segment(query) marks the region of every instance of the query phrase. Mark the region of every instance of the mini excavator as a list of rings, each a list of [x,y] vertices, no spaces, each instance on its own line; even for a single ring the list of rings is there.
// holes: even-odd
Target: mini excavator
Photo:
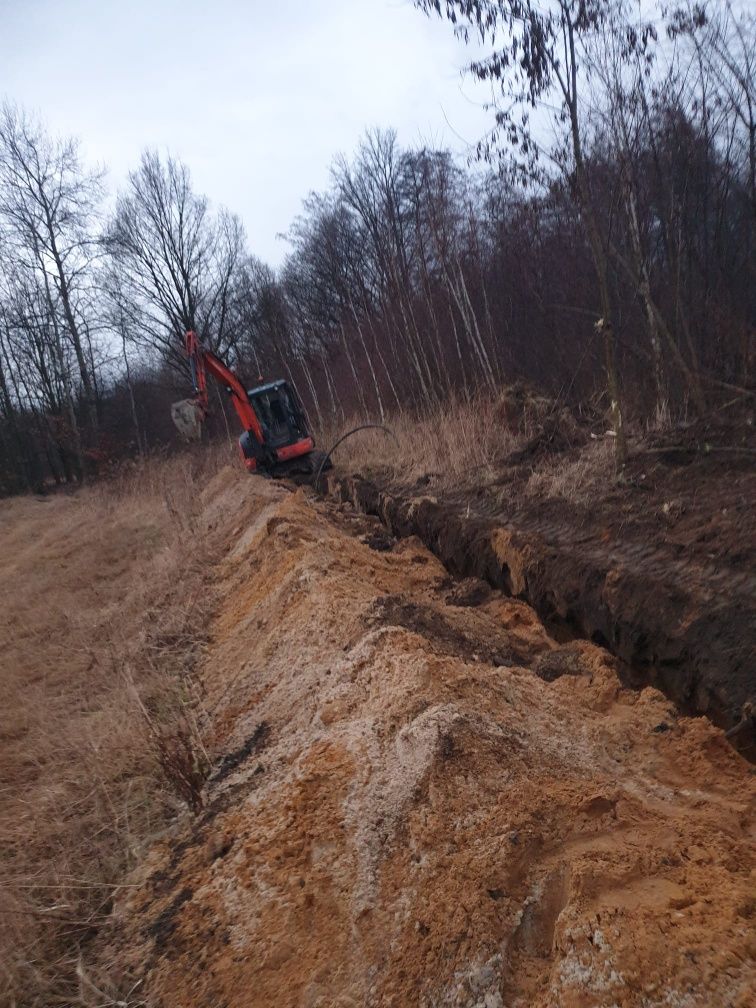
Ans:
[[[185,337],[185,346],[190,365],[194,397],[171,404],[172,418],[180,433],[188,440],[199,440],[202,422],[208,417],[210,410],[206,375],[211,374],[228,393],[244,431],[238,440],[243,462],[249,472],[275,477],[302,475],[310,476],[329,465],[323,452],[317,451],[303,409],[293,388],[283,378],[247,389],[236,374],[218,357],[203,345],[194,331],[188,331]]]

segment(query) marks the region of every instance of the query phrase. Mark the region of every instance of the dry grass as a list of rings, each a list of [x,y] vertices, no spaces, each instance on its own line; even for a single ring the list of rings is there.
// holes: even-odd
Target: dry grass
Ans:
[[[426,476],[436,477],[442,482],[456,482],[472,475],[476,481],[485,482],[493,473],[496,463],[520,445],[525,435],[505,422],[502,403],[489,397],[482,397],[469,401],[460,399],[451,401],[441,409],[426,412],[418,416],[405,413],[392,415],[385,423],[395,437],[373,430],[360,431],[337,448],[333,456],[334,464],[346,470],[383,470],[390,479],[401,482],[413,481]],[[336,441],[340,434],[362,422],[358,417],[323,432],[318,441],[326,451]]]
[[[524,489],[526,496],[534,498],[559,498],[574,504],[587,505],[603,497],[616,476],[615,444],[612,438],[606,438],[590,441],[575,455],[569,458],[562,455],[542,460],[529,477]]]
[[[586,506],[616,480],[615,442],[609,437],[590,438],[580,449],[542,451],[519,463],[515,471],[508,468],[507,457],[555,427],[565,434],[567,442],[583,439],[571,414],[548,399],[516,387],[503,390],[498,399],[482,396],[471,401],[456,400],[448,406],[416,417],[406,414],[394,415],[386,421],[393,438],[380,431],[362,430],[337,448],[332,458],[338,469],[370,475],[381,481],[408,486],[423,478],[440,494],[461,487],[469,491],[493,484],[504,501],[511,492],[507,472],[516,483],[518,496],[526,498],[555,498]],[[362,422],[356,418],[321,434],[320,443],[327,450],[342,432]]]
[[[72,495],[0,501],[0,646],[3,698],[0,732],[0,1003],[9,1005],[104,1004],[85,979],[79,962],[127,874],[168,819],[196,800],[204,756],[196,727],[197,698],[191,671],[203,648],[211,601],[207,587],[205,549],[193,549],[199,518],[199,492],[206,478],[227,459],[225,452],[204,451],[168,460],[154,460],[121,472],[109,482]]]

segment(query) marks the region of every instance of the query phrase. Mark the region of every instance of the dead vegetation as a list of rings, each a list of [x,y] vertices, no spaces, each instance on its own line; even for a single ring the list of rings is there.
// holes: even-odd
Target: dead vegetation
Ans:
[[[469,399],[456,398],[449,404],[420,414],[417,418],[406,413],[396,414],[386,420],[391,436],[380,430],[362,430],[335,449],[333,463],[350,472],[372,473],[404,487],[418,483],[432,486],[434,491],[447,492],[465,484],[473,491],[499,481],[503,470],[519,467],[528,475],[522,491],[529,496],[550,496],[585,502],[596,490],[596,484],[611,484],[616,472],[612,437],[591,431],[592,423],[584,418],[579,420],[563,405],[520,384],[502,390],[497,396],[483,395]],[[320,442],[326,450],[336,443],[342,428],[322,432]],[[344,424],[343,431],[359,424],[356,418]]]
[[[586,402],[578,411],[521,383],[502,388],[496,396],[483,394],[469,398],[455,397],[447,404],[424,410],[417,416],[407,412],[394,413],[385,420],[390,434],[380,430],[361,430],[337,446],[332,463],[343,472],[357,473],[403,491],[427,488],[426,492],[446,497],[461,492],[474,499],[487,494],[500,505],[517,503],[523,506],[546,500],[590,509],[599,500],[625,488],[650,488],[645,482],[651,472],[670,474],[677,463],[699,462],[710,468],[711,459],[743,469],[756,451],[753,442],[754,422],[747,400],[737,401],[738,409],[714,410],[705,418],[673,418],[668,411],[657,412],[653,423],[627,422],[625,431],[630,458],[621,471],[617,466],[614,435],[607,428],[602,398]],[[320,445],[326,450],[336,443],[341,434],[365,421],[355,417],[320,432]]]
[[[124,878],[168,820],[188,805],[195,807],[208,764],[197,727],[202,705],[191,672],[205,645],[205,629],[212,604],[205,578],[206,553],[194,548],[192,536],[199,520],[199,490],[227,456],[226,450],[148,462],[121,472],[112,481],[75,494],[44,498],[27,497],[1,503],[0,564],[2,574],[0,642],[3,672],[2,759],[0,766],[0,1003],[21,1006],[93,1003],[80,959],[108,912]]]
[[[533,469],[524,488],[526,495],[533,498],[558,498],[568,502],[586,505],[614,481],[616,472],[614,447],[612,438],[606,437],[590,441],[577,453],[566,457],[558,455],[541,459]]]
[[[361,431],[345,441],[334,451],[333,463],[348,470],[381,470],[391,478],[409,482],[421,479],[457,479],[475,472],[476,478],[484,480],[499,462],[522,443],[525,436],[521,427],[514,427],[507,418],[507,402],[503,399],[482,396],[467,400],[458,396],[440,407],[422,411],[416,416],[408,413],[394,414],[386,422],[393,437],[379,430]],[[320,445],[327,451],[345,430],[359,425],[360,420],[355,419],[322,431]]]

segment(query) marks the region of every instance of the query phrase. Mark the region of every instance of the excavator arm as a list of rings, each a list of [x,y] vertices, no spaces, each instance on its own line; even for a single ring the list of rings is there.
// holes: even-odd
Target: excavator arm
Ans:
[[[261,446],[265,440],[257,416],[249,401],[247,392],[233,371],[211,351],[203,347],[194,331],[187,331],[185,339],[185,344],[190,363],[196,406],[202,421],[206,418],[209,412],[209,403],[207,387],[207,372],[226,388],[244,430],[251,433]]]

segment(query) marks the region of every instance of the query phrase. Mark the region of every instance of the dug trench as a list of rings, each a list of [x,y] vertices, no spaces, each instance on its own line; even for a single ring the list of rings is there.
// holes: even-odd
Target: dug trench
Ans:
[[[625,685],[636,688],[652,684],[687,714],[704,715],[726,730],[732,743],[752,762],[756,759],[756,577],[750,569],[731,569],[721,559],[716,563],[693,553],[672,554],[660,544],[605,536],[602,542],[572,521],[552,518],[530,520],[519,513],[514,521],[463,502],[389,491],[358,475],[330,475],[321,486],[327,494],[379,519],[393,537],[417,536],[457,578],[474,578],[530,604],[553,633],[562,638],[575,637],[603,645],[622,661],[618,669]]]
[[[455,581],[416,535],[394,541],[374,518],[271,482],[245,479],[227,469],[206,489],[203,523],[225,533],[228,549],[213,575],[220,600],[197,673],[203,696],[202,728],[212,765],[197,816],[187,814],[160,840],[120,894],[98,952],[120,1002],[168,1008],[475,1006],[479,1008],[747,1006],[754,986],[754,783],[752,769],[707,719],[683,717],[657,689],[626,689],[617,676],[617,660],[595,642],[555,640],[529,604],[475,580]]]

